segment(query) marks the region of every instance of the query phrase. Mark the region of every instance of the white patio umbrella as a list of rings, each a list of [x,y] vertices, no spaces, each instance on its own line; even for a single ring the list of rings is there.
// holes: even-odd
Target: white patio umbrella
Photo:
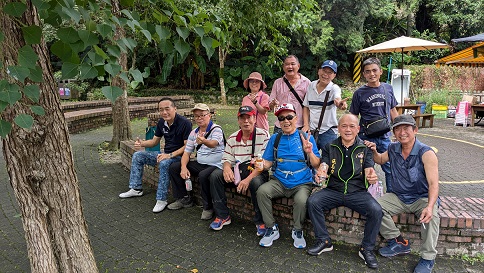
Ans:
[[[421,39],[403,36],[397,38],[357,51],[359,53],[380,53],[391,52],[389,53],[397,52],[401,52],[402,63],[401,86],[401,102],[403,105],[403,77],[404,79],[403,70],[403,62],[404,52],[422,50],[428,50],[432,49],[447,48],[451,46],[443,43],[439,43]]]

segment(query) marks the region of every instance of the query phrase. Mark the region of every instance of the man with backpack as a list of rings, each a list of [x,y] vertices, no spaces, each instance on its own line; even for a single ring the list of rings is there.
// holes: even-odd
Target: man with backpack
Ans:
[[[272,211],[272,199],[283,197],[289,198],[293,197],[293,214],[294,226],[292,232],[292,236],[295,248],[306,248],[306,243],[303,235],[302,226],[306,216],[306,202],[311,192],[313,179],[312,168],[317,168],[320,163],[320,156],[315,142],[311,135],[298,130],[296,126],[298,118],[294,106],[288,103],[284,103],[277,107],[275,113],[283,132],[272,135],[266,147],[263,157],[263,169],[267,170],[272,167],[274,178],[260,186],[257,192],[257,199],[266,228],[266,232],[258,244],[267,248],[272,245],[274,240],[279,239],[279,230],[274,218]]]
[[[201,193],[203,205],[203,209],[201,217],[202,220],[210,220],[213,215],[213,209],[212,198],[210,192],[210,185],[209,176],[215,170],[221,168],[221,161],[225,144],[223,131],[221,127],[212,121],[209,107],[205,104],[201,103],[197,103],[192,110],[194,119],[199,127],[192,130],[188,138],[186,146],[180,162],[176,162],[170,166],[169,171],[172,183],[173,196],[178,200],[168,205],[168,209],[175,210],[192,206],[193,202],[189,192],[186,190],[185,180],[193,176],[198,176],[198,181],[201,187]],[[196,151],[196,160],[190,160],[190,155]]]

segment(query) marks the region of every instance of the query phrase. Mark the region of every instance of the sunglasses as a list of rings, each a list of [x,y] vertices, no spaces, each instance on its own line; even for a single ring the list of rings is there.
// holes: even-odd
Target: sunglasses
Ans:
[[[286,119],[289,121],[294,119],[296,117],[293,115],[289,115],[285,116],[279,116],[277,117],[278,121],[284,121]]]

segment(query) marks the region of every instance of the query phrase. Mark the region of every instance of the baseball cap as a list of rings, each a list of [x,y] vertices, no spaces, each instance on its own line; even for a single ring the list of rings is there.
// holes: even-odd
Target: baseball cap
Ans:
[[[192,110],[193,111],[195,110],[210,111],[210,108],[208,107],[209,106],[203,103],[197,103]]]
[[[415,120],[414,119],[412,115],[400,115],[396,117],[395,118],[392,123],[392,129],[400,125],[409,125],[416,126]]]
[[[280,105],[276,108],[276,109],[274,113],[277,117],[280,113],[280,112],[288,110],[288,111],[292,111],[292,112],[296,113],[295,109],[293,105],[289,103],[284,103]]]
[[[250,106],[241,106],[238,111],[238,115],[236,116],[247,115],[251,116],[256,114],[256,111]]]
[[[333,73],[337,73],[337,66],[336,62],[335,62],[332,60],[326,60],[326,62],[325,60],[321,66],[321,68],[329,67],[330,68],[335,72]]]

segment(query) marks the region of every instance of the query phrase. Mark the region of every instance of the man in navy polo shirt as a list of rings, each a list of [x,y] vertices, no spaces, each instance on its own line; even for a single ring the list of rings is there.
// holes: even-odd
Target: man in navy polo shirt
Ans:
[[[142,181],[143,169],[145,164],[154,166],[158,163],[159,173],[158,187],[156,197],[157,202],[153,210],[154,214],[160,212],[167,206],[167,195],[169,183],[169,178],[168,169],[171,163],[180,161],[182,155],[189,135],[191,131],[192,123],[186,118],[177,113],[174,101],[170,98],[161,98],[158,104],[162,118],[158,122],[154,137],[150,140],[143,140],[137,139],[134,146],[137,151],[133,154],[131,168],[129,186],[130,190],[126,192],[119,194],[120,198],[138,197],[143,195],[142,186]],[[139,151],[144,147],[153,147],[159,144],[162,137],[164,137],[165,141],[163,152],[153,151]]]

